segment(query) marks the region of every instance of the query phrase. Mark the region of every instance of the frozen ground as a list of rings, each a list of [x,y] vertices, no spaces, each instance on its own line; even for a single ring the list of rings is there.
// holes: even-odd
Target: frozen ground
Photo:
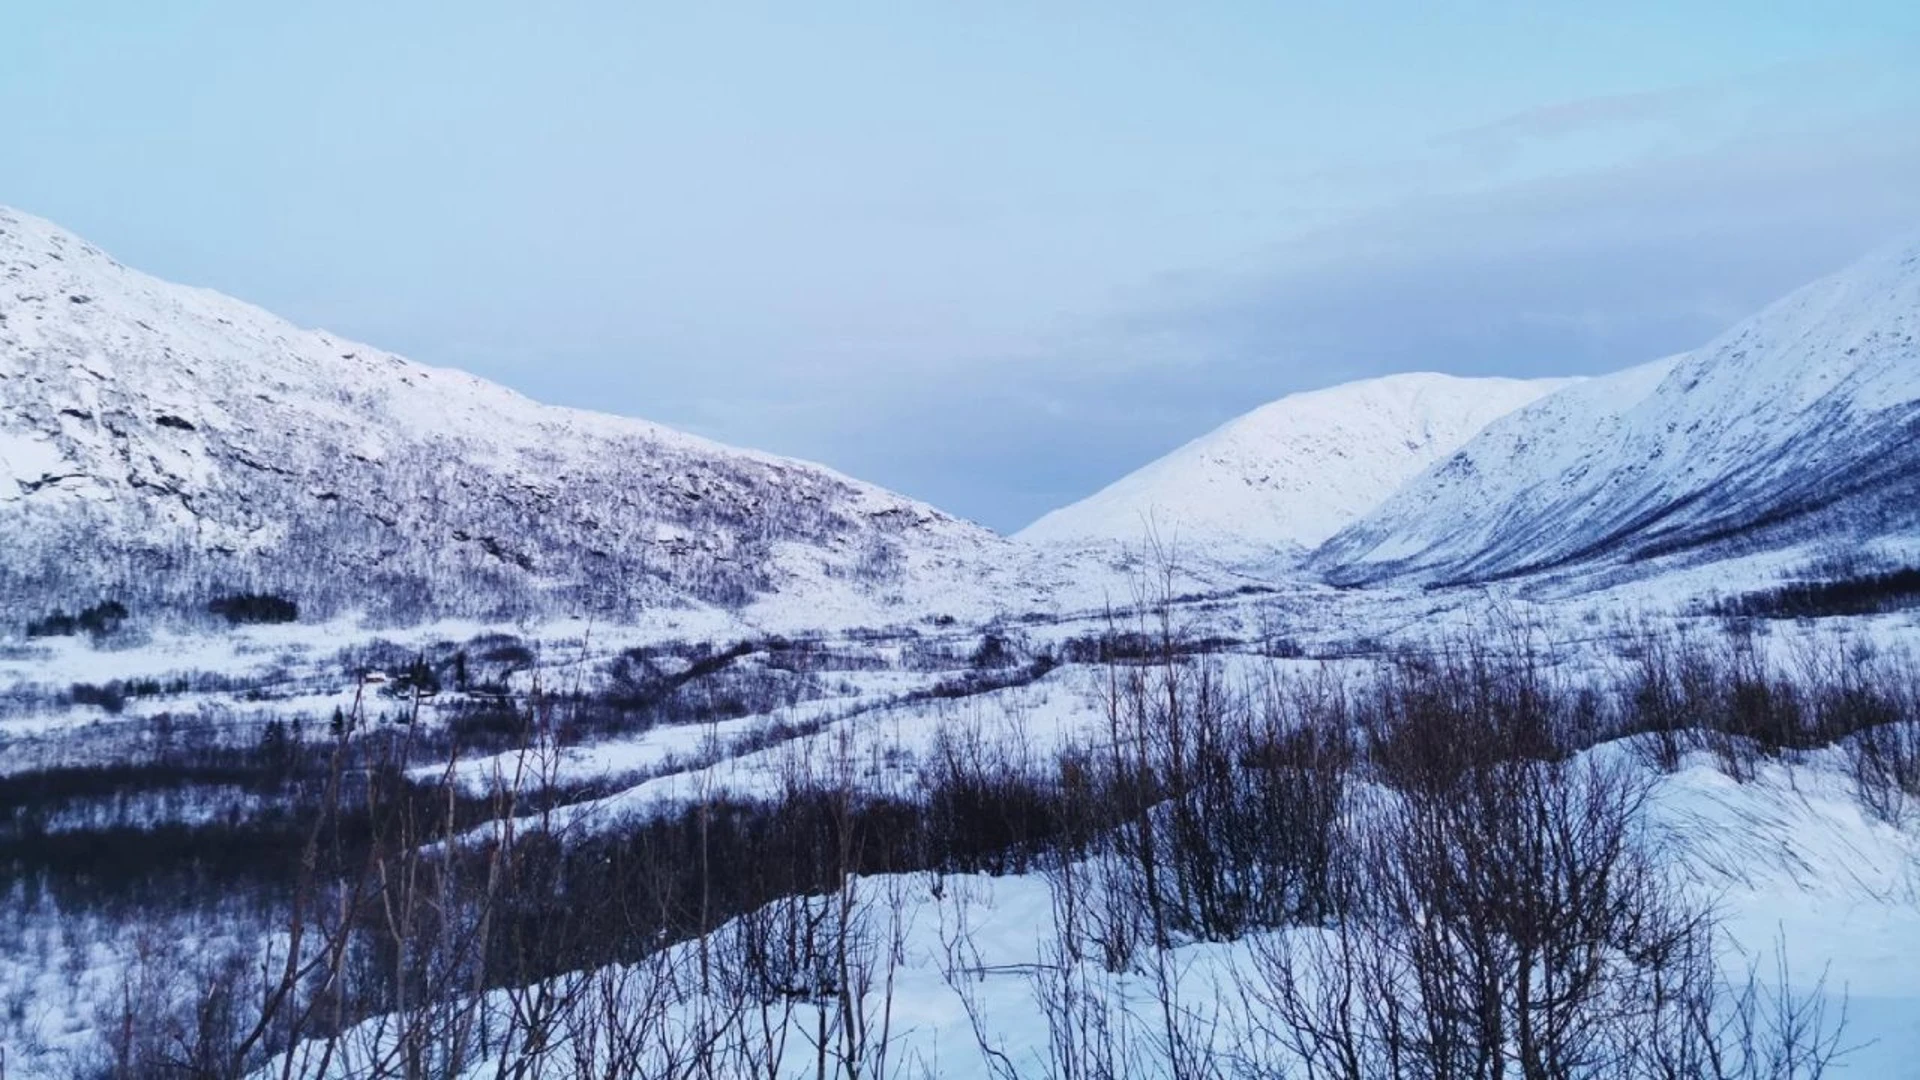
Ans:
[[[1069,739],[1097,739],[1103,722],[1099,665],[1066,662],[1039,675],[948,696],[935,690],[974,670],[973,654],[993,635],[1024,656],[1064,655],[1072,642],[1115,629],[1159,632],[1156,619],[1125,610],[1123,606],[983,625],[933,618],[874,630],[841,624],[809,637],[823,659],[800,700],[740,716],[542,748],[545,778],[601,785],[605,793],[563,809],[555,820],[585,827],[706,797],[769,795],[796,772],[820,775],[851,762],[861,785],[910,792],[916,768],[943,739],[977,739],[1041,759]],[[138,751],[161,714],[207,725],[246,745],[272,718],[321,725],[335,708],[411,709],[410,700],[378,696],[363,681],[367,655],[403,658],[509,634],[536,658],[504,677],[514,701],[601,684],[623,652],[704,641],[767,640],[768,628],[737,618],[676,611],[640,627],[561,620],[505,626],[453,621],[399,630],[346,620],[203,635],[161,633],[99,649],[82,637],[11,642],[0,656],[0,772],[18,772],[54,764],[114,760]],[[1920,1077],[1920,833],[1866,816],[1853,796],[1837,750],[1765,766],[1754,781],[1735,784],[1704,757],[1659,780],[1651,818],[1673,865],[1724,916],[1729,971],[1757,959],[1762,978],[1773,978],[1772,943],[1787,942],[1794,982],[1843,1000],[1859,1049],[1849,1060],[1849,1075]],[[1741,578],[1708,568],[1689,571],[1686,590],[1660,591],[1639,580],[1567,598],[1541,588],[1383,592],[1284,583],[1268,591],[1193,597],[1171,605],[1168,624],[1185,640],[1216,639],[1208,659],[1238,681],[1285,673],[1347,678],[1389,651],[1446,647],[1469,633],[1536,646],[1547,660],[1574,676],[1622,665],[1640,634],[1717,636],[1722,621],[1697,614],[1694,600]],[[917,876],[868,886],[906,899],[907,934],[895,991],[897,1058],[944,1076],[988,1076],[967,1012],[951,983],[943,935],[963,913],[976,933],[975,1002],[1001,1052],[1027,1063],[1044,1051],[1046,1031],[1033,1002],[1033,971],[1052,913],[1045,880],[1034,877],[944,879]],[[0,1001],[7,1014],[7,1077],[68,1075],[63,1050],[85,1045],[134,948],[218,939],[219,925],[155,926],[144,945],[42,916],[24,918],[0,955]],[[1757,625],[1754,647],[1783,665],[1901,651],[1920,641],[1913,613]],[[1195,1003],[1231,1014],[1224,987],[1244,965],[1246,946],[1187,945],[1173,956]],[[129,697],[118,713],[61,699],[70,684],[181,677],[226,679],[224,686]],[[461,784],[477,792],[507,781],[514,761],[472,754],[457,765]],[[463,697],[450,690],[418,704],[429,727]],[[1114,1000],[1140,1000],[1144,984],[1102,976]],[[1794,564],[1778,559],[1740,574],[1778,573]]]

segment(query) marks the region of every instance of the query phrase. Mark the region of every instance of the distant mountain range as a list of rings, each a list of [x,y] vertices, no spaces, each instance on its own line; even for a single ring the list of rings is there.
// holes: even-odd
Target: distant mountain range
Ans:
[[[1698,350],[1594,379],[1527,382],[1405,374],[1286,397],[1249,413],[1026,528],[1019,537],[1075,548],[1136,539],[1149,528],[1224,563],[1347,585],[1423,586],[1476,583],[1550,574],[1589,582],[1760,552],[1795,550],[1814,558],[1911,559],[1920,539],[1920,241],[1876,253],[1773,304]]]
[[[1282,398],[1233,421],[1009,537],[818,465],[726,446],[639,420],[546,406],[459,371],[431,367],[289,323],[228,297],[143,276],[47,222],[0,207],[0,598],[23,617],[106,599],[189,607],[240,591],[286,595],[314,615],[359,611],[394,619],[595,614],[618,620],[667,606],[758,613],[792,626],[1050,609],[1110,593],[1121,549],[1154,534],[1217,585],[1261,579],[1399,586],[1480,582],[1543,573],[1614,572],[1784,548],[1851,550],[1920,536],[1920,243],[1891,249],[1790,295],[1696,351],[1596,379],[1530,381],[1405,374]]]

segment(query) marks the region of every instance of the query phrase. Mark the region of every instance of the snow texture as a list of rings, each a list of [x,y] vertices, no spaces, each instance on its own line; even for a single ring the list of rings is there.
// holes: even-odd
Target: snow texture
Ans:
[[[127,599],[203,603],[209,591],[245,588],[288,592],[308,611],[369,610],[391,618],[593,613],[627,620],[654,606],[764,607],[772,617],[883,619],[902,607],[924,612],[942,596],[1018,605],[1050,599],[1050,580],[1018,546],[977,525],[817,465],[718,444],[644,421],[542,405],[461,371],[435,368],[290,323],[212,291],[171,285],[122,266],[91,245],[39,219],[0,207],[0,591],[29,611],[94,602],[107,592]]]
[[[1261,568],[1294,560],[1376,507],[1412,476],[1451,453],[1494,420],[1574,381],[1566,379],[1524,380],[1411,373],[1363,381],[1285,397],[1235,419],[1117,481],[1084,500],[1045,515],[1016,535],[1025,540],[1067,545],[1137,542],[1151,529],[1186,553],[1231,565]]]
[[[1630,564],[1677,552],[1710,559],[1811,541],[1846,548],[1914,534],[1920,511],[1920,240],[1884,251],[1782,299],[1696,351],[1563,389],[1498,421],[1317,551],[1313,565],[1341,584],[1401,577],[1420,582],[1481,581],[1583,564]]]

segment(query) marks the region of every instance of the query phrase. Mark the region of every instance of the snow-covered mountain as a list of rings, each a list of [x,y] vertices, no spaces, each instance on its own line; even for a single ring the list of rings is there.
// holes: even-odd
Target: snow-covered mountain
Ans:
[[[1599,379],[1526,381],[1407,374],[1287,397],[1231,422],[1078,503],[1047,515],[1011,539],[823,467],[714,443],[643,421],[542,405],[460,371],[432,368],[287,322],[234,299],[138,274],[48,222],[0,208],[0,598],[19,620],[104,599],[190,608],[232,590],[279,592],[316,614],[358,609],[394,616],[603,614],[616,620],[665,607],[711,606],[791,626],[1063,607],[1101,592],[1111,559],[1078,560],[1075,549],[1137,543],[1151,527],[1183,556],[1216,566],[1268,569],[1301,560],[1335,582],[1483,580],[1550,568],[1920,534],[1920,242],[1889,251],[1789,296],[1698,351]]]
[[[1372,379],[1284,397],[1237,418],[1124,477],[1086,499],[1047,514],[1018,534],[1019,539],[1061,545],[1139,542],[1150,527],[1185,553],[1230,565],[1256,567],[1294,560],[1377,506],[1406,481],[1455,450],[1492,421],[1569,384],[1570,380],[1523,380],[1414,373]]]
[[[1313,563],[1335,581],[1354,583],[1398,577],[1434,582],[1484,580],[1568,566],[1616,565],[1676,554],[1699,560],[1754,550],[1806,546],[1854,549],[1877,540],[1912,535],[1920,525],[1920,240],[1881,252],[1780,300],[1697,351],[1573,386],[1502,419],[1320,548]]]
[[[124,267],[84,241],[32,216],[0,208],[0,597],[24,616],[106,597],[193,605],[227,589],[283,592],[314,612],[360,608],[405,617],[424,614],[632,613],[642,607],[691,604],[796,606],[825,622],[841,609],[940,611],[990,589],[1012,596],[1029,587],[1018,546],[976,525],[819,466],[717,444],[638,420],[546,406],[460,371],[432,368],[290,323],[218,293],[166,283]]]

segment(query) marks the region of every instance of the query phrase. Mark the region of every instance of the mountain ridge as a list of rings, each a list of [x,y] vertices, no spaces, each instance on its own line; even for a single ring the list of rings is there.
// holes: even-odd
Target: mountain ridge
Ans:
[[[1759,547],[1835,543],[1850,546],[1916,531],[1920,516],[1920,243],[1907,239],[1792,292],[1695,350],[1568,388],[1502,418],[1326,543],[1312,558],[1314,568],[1343,585],[1398,580],[1435,584],[1500,579],[1587,564],[1632,564],[1671,555],[1708,559]]]
[[[225,588],[291,591],[318,611],[352,608],[495,615],[700,604],[742,608],[786,592],[874,614],[917,604],[943,584],[979,580],[1014,597],[1042,597],[1046,569],[1016,557],[1004,537],[927,505],[814,464],[714,442],[647,421],[545,405],[456,369],[430,367],[317,330],[305,330],[234,298],[142,275],[47,221],[0,207],[0,530],[10,534],[0,559],[0,591],[36,608],[134,592],[179,604]]]
[[[1258,567],[1293,562],[1372,508],[1427,465],[1443,457],[1500,416],[1579,380],[1551,379],[1471,378],[1415,371],[1357,381],[1282,397],[1234,418],[1075,503],[1051,512],[1015,534],[1019,539],[1056,545],[1089,545],[1138,541],[1150,528],[1229,566]]]

